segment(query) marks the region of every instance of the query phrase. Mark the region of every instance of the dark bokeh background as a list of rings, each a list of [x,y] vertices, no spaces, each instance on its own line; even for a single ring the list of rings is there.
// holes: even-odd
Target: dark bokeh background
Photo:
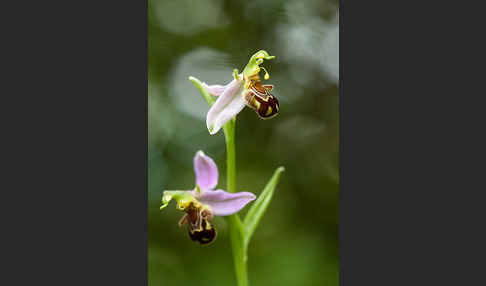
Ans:
[[[270,72],[270,83],[275,85],[273,93],[280,101],[280,114],[274,119],[263,121],[249,108],[245,108],[237,119],[237,187],[239,191],[250,191],[259,194],[276,168],[281,165],[286,168],[267,212],[254,235],[249,248],[249,276],[251,285],[338,285],[338,193],[339,189],[338,164],[338,20],[337,1],[314,0],[306,1],[291,1],[149,0],[149,214],[149,285],[235,285],[230,245],[225,219],[217,217],[215,221],[219,237],[211,246],[202,247],[190,240],[185,230],[178,227],[177,222],[183,213],[175,209],[174,202],[163,213],[159,209],[163,189],[190,189],[194,187],[193,156],[197,150],[203,150],[214,159],[220,170],[219,188],[225,188],[225,149],[223,132],[210,137],[205,124],[205,116],[209,107],[186,77],[192,75],[208,83],[226,83],[231,80],[233,68],[243,69],[251,55],[261,48],[277,57],[263,64]]]

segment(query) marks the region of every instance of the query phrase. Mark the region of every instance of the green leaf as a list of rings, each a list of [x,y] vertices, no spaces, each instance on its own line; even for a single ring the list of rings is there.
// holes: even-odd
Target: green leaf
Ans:
[[[259,222],[263,216],[272,198],[275,189],[280,177],[280,174],[285,170],[284,167],[278,167],[271,178],[258,198],[253,204],[246,216],[243,223],[245,228],[245,239],[244,243],[245,247],[247,247],[253,233],[258,225]]]
[[[203,97],[208,103],[211,107],[215,102],[215,99],[210,95],[202,85],[201,81],[194,77],[190,76],[188,79],[193,83],[200,92]]]

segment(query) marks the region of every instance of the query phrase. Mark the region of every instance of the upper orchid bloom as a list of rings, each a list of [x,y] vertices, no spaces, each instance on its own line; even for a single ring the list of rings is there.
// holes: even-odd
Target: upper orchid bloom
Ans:
[[[188,222],[189,235],[192,240],[204,244],[210,243],[216,236],[216,232],[211,222],[213,216],[225,216],[233,214],[239,211],[248,203],[256,198],[254,194],[247,192],[230,193],[220,189],[214,190],[218,182],[218,170],[216,165],[213,160],[202,151],[198,151],[194,158],[194,169],[196,177],[196,185],[193,190],[175,191],[164,191],[162,199],[162,203],[161,210],[167,206],[172,199],[176,200],[178,209],[185,211],[185,214],[179,222],[180,227]]]
[[[277,115],[279,110],[279,105],[277,99],[269,92],[273,89],[273,85],[262,85],[259,74],[262,69],[265,72],[264,79],[269,80],[269,74],[265,68],[259,66],[263,63],[264,59],[269,60],[274,58],[274,56],[270,56],[265,50],[260,50],[251,57],[249,62],[241,74],[235,69],[233,75],[234,79],[226,85],[208,85],[205,83],[201,84],[210,94],[218,98],[207,114],[206,123],[210,134],[215,134],[231,119],[237,115],[246,105],[250,107],[256,111],[260,118],[265,119],[271,118]]]

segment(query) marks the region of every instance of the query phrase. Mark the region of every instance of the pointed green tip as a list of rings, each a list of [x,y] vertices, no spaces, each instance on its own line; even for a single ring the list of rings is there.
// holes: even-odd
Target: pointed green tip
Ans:
[[[203,83],[198,79],[192,76],[190,76],[189,75],[188,80],[192,82],[194,86],[198,89],[202,96],[208,103],[211,107],[214,104],[215,100],[207,91],[203,86]]]
[[[263,50],[260,50],[254,54],[251,58],[254,59],[252,58],[258,59],[256,58],[261,58],[269,60],[275,58],[275,56],[271,56],[267,51]]]
[[[233,77],[237,80],[239,80],[239,73],[238,69],[234,69],[233,72]]]
[[[285,171],[285,167],[281,166],[278,168],[277,168],[276,172],[280,173]]]

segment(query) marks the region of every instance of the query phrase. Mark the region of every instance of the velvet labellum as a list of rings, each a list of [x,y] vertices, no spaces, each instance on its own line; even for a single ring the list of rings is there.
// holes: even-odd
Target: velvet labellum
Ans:
[[[249,89],[245,95],[245,100],[247,105],[256,111],[260,118],[265,119],[269,119],[274,117],[278,114],[279,110],[279,104],[277,98],[269,92],[273,89],[273,85],[262,85],[260,81],[251,80],[249,84]]]
[[[187,221],[188,225],[188,232],[189,236],[193,241],[197,241],[201,244],[208,244],[212,242],[216,237],[216,231],[214,227],[211,223],[212,217],[213,215],[209,209],[205,209],[201,206],[202,205],[198,206],[194,203],[192,203],[184,210],[186,213],[178,224],[182,227]]]

